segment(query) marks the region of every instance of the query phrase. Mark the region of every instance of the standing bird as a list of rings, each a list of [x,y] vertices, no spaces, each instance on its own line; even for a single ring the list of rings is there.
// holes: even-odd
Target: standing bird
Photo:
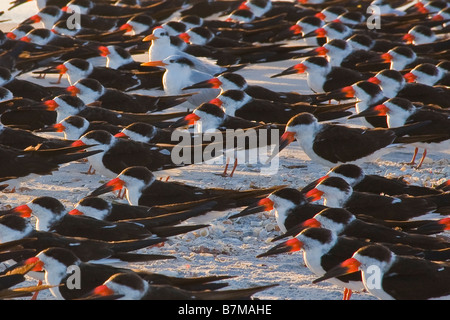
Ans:
[[[397,255],[383,245],[373,244],[359,249],[348,259],[338,264],[330,270],[323,276],[314,280],[314,284],[325,280],[331,277],[335,277],[356,272],[360,272],[367,291],[379,299],[384,300],[417,300],[448,299],[450,296],[450,289],[448,285],[450,281],[450,264],[447,262],[441,262],[431,261],[415,257]],[[379,277],[375,283],[368,278],[373,276],[373,270],[375,266],[379,272]]]
[[[412,127],[404,127],[388,129],[382,128],[377,128],[373,129],[367,128],[352,127],[336,124],[318,122],[316,117],[309,113],[302,113],[295,116],[287,123],[285,132],[280,139],[279,148],[278,153],[296,139],[304,151],[310,159],[330,168],[343,163],[358,163],[372,160],[378,158],[381,154],[390,151],[387,147],[400,143],[402,136],[415,129]],[[423,124],[417,124],[419,128]],[[274,157],[276,153],[271,155]]]

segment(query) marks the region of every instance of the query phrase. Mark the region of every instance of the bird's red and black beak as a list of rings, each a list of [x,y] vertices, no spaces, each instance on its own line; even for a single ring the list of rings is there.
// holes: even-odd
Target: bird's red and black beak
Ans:
[[[287,230],[285,233],[278,236],[272,239],[271,242],[275,242],[289,237],[294,237],[296,236],[305,229],[308,228],[317,228],[321,227],[321,223],[316,220],[317,219],[311,218]]]
[[[314,50],[318,55],[323,56],[327,56],[325,55],[329,52],[328,51],[325,47],[321,46],[322,47],[315,48]]]
[[[91,192],[89,196],[97,196],[110,192],[118,190],[121,190],[125,185],[124,181],[117,177],[104,184],[98,188]]]
[[[371,77],[366,81],[379,85],[381,84],[381,82],[378,78],[374,76],[375,77]]]
[[[391,54],[387,53],[383,53],[381,56],[381,57],[385,63],[389,63],[391,62],[393,58]]]
[[[96,287],[87,294],[81,298],[79,299],[82,300],[115,300],[120,298],[124,296],[121,294],[117,294],[110,288],[106,285],[101,285]]]
[[[86,144],[81,140],[78,140],[74,141],[71,145],[71,147],[79,147],[86,146]]]
[[[53,100],[47,100],[43,102],[44,106],[45,106],[46,110],[50,111],[54,111],[60,106]]]
[[[416,81],[417,77],[417,76],[410,72],[409,72],[405,74],[404,77],[405,78],[407,82],[411,83]]]
[[[420,2],[415,3],[414,6],[420,13],[425,14],[429,12],[429,11],[422,2],[418,1]]]
[[[59,123],[56,124],[48,126],[35,130],[35,132],[63,132],[65,131],[65,127],[63,124]]]
[[[300,63],[288,68],[280,73],[270,76],[270,78],[274,78],[278,77],[283,76],[300,73],[304,73],[305,72],[307,68],[306,67],[303,63]]]
[[[133,29],[132,25],[128,23],[126,23],[122,25],[119,29],[120,30],[125,30],[127,32],[131,32]]]
[[[118,133],[113,136],[117,138],[122,138],[126,139],[129,138],[125,133],[121,132]]]
[[[390,109],[383,104],[381,104],[374,107],[367,108],[366,110],[362,111],[357,114],[350,116],[349,119],[352,119],[362,117],[384,116],[386,116]]]
[[[254,204],[249,206],[245,209],[240,212],[240,213],[230,216],[229,219],[232,219],[241,217],[256,213],[257,213],[265,211],[269,211],[273,209],[273,205],[274,203],[271,199],[267,198],[263,198]]]
[[[208,88],[215,89],[219,89],[222,84],[222,82],[217,78],[211,78],[213,79],[206,80],[192,85],[187,87],[183,88],[183,90],[197,89]]]
[[[313,202],[321,199],[324,193],[325,192],[318,190],[320,189],[314,188],[312,190],[308,191],[305,195],[308,200]]]
[[[13,40],[17,38],[16,34],[15,34],[12,32],[8,32],[7,34],[6,32],[6,37],[12,40]]]
[[[40,16],[38,15],[34,15],[30,17],[29,18],[22,22],[22,24],[32,24],[40,22],[42,20]]]
[[[68,212],[69,215],[83,215],[85,214],[81,211],[75,208]]]
[[[326,15],[324,13],[320,12],[319,12],[314,15],[315,17],[320,19],[324,21],[326,19]]]
[[[194,113],[191,113],[182,118],[178,120],[174,123],[170,125],[170,127],[175,128],[188,126],[193,125],[201,118]]]
[[[78,89],[76,86],[70,86],[68,87],[67,87],[66,91],[67,91],[73,96],[75,96],[80,93],[79,87]]]
[[[417,232],[423,234],[435,234],[450,230],[450,217],[447,217],[442,219],[428,223],[424,224],[424,225],[417,228]]]
[[[190,43],[190,37],[188,33],[185,32],[178,35],[178,37],[184,41],[186,43]]]
[[[442,15],[438,14],[437,14],[433,16],[431,20],[434,21],[443,21],[444,19],[444,17]]]
[[[27,266],[32,267],[31,271],[33,271],[38,272],[43,271],[44,263],[37,257],[32,257],[24,261],[24,265]]]
[[[114,290],[110,289],[107,285],[99,285],[101,286],[97,286],[93,291],[94,294],[98,296],[107,297],[105,296],[110,296],[114,295]]]
[[[415,39],[415,38],[412,34],[406,33],[408,34],[406,34],[401,38],[408,44],[412,44]]]
[[[223,103],[223,101],[218,98],[215,98],[209,101],[210,104],[213,104],[219,107],[222,107]]]
[[[67,68],[64,64],[60,64],[54,68],[57,69],[59,74],[63,74],[67,73],[68,69]]]
[[[28,205],[25,204],[23,205],[18,206],[13,209],[12,208],[12,213],[13,213],[20,216],[21,217],[26,218],[30,218],[32,213],[32,211]]]
[[[278,144],[278,148],[276,147],[272,154],[270,156],[267,160],[266,163],[268,163],[279,153],[291,143],[296,140],[296,133],[292,131],[285,131],[282,136],[281,136]]]
[[[319,28],[314,31],[317,36],[317,37],[322,38],[327,36],[327,31],[323,28]]]
[[[294,25],[293,25],[289,28],[289,31],[293,32],[292,33],[292,34],[297,35],[302,33],[303,32],[303,28],[300,26],[296,24]]]
[[[250,10],[250,9],[246,4],[245,2],[242,2],[238,8],[238,10]]]
[[[109,49],[105,46],[99,46],[98,49],[100,53],[101,56],[105,57],[109,55],[110,53]]]
[[[280,152],[296,139],[296,133],[292,131],[285,131],[281,137],[280,138],[278,150],[278,152]]]
[[[299,240],[297,238],[293,238],[286,241],[273,247],[264,253],[261,254],[257,256],[257,258],[274,255],[299,251],[303,248],[303,243]]]
[[[349,258],[338,265],[332,268],[321,277],[318,278],[313,281],[313,283],[317,283],[328,279],[337,277],[356,272],[358,272],[361,264],[359,261],[354,258]]]

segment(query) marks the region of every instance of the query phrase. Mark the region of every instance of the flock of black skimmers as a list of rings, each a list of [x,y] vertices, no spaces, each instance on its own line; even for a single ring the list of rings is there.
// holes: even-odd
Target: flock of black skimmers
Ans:
[[[410,167],[434,166],[425,160],[427,153],[450,149],[449,27],[450,9],[447,1],[386,1],[320,0],[302,1],[238,0],[216,1],[194,0],[37,0],[37,13],[0,35],[0,176],[3,192],[21,192],[9,186],[15,182],[51,174],[67,163],[85,161],[90,173],[108,181],[89,193],[72,208],[66,208],[62,200],[45,195],[9,209],[6,202],[0,216],[0,254],[4,267],[0,276],[0,299],[38,298],[39,291],[49,290],[56,299],[201,299],[205,300],[252,299],[255,294],[278,285],[274,283],[239,289],[226,288],[234,278],[222,275],[182,278],[134,269],[128,264],[177,258],[169,255],[137,253],[141,249],[161,245],[171,237],[209,227],[205,224],[184,223],[189,219],[214,211],[239,210],[228,218],[232,220],[259,212],[273,211],[279,230],[274,246],[258,258],[301,250],[307,268],[316,276],[315,284],[326,280],[342,288],[346,300],[356,291],[365,291],[379,299],[450,299],[450,201],[450,182],[432,186],[407,183],[402,177],[385,177],[364,172],[361,163],[375,160],[394,146],[409,146],[414,152]],[[312,162],[323,165],[323,176],[302,188],[280,185],[244,190],[189,185],[173,178],[157,179],[153,173],[201,162],[176,163],[171,156],[175,148],[173,132],[186,128],[192,140],[212,129],[224,134],[229,130],[269,130],[277,133],[271,158],[281,157],[290,143],[296,141]],[[305,73],[309,93],[281,92],[248,83],[240,72],[260,63],[291,61],[291,66],[271,78]],[[227,160],[222,179],[232,179],[239,162],[235,160],[231,171]],[[79,270],[81,285],[73,288],[68,268]],[[52,76],[45,86],[23,79],[27,75],[46,80]],[[27,0],[13,0],[9,11],[18,11]],[[124,201],[111,201],[101,196],[113,192]],[[20,286],[30,277],[39,281],[37,286]],[[69,80],[70,87],[62,86],[62,78]],[[136,55],[145,55],[145,61],[135,60]],[[420,149],[424,152],[416,164],[416,157]]]

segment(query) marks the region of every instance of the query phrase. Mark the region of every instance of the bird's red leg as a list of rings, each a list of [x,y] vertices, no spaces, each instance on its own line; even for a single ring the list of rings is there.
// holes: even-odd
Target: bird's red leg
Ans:
[[[61,81],[63,74],[60,74],[58,80],[55,82],[50,82],[53,84],[60,84],[61,82]]]
[[[32,300],[36,300],[39,293],[39,291],[36,291],[33,295],[31,299]],[[42,281],[40,279],[38,282],[38,286],[42,285]]]
[[[422,155],[422,157],[417,167],[418,170],[421,166],[427,154],[427,149],[425,149]]]
[[[227,160],[224,171],[221,175],[221,176],[226,177],[227,175],[227,171],[229,164],[229,160],[231,159],[227,158]]]
[[[235,161],[232,171],[230,175],[230,177],[232,177],[237,166],[237,162],[238,162],[236,157]]]
[[[409,165],[413,165],[415,164],[415,160],[418,152],[418,148],[416,147],[414,152],[412,160],[410,161]]]
[[[92,165],[91,165],[86,173],[86,174],[90,175],[94,175],[96,172],[96,170],[92,168]]]
[[[343,300],[350,300],[350,298],[352,294],[352,290],[346,288],[345,287],[344,292]]]

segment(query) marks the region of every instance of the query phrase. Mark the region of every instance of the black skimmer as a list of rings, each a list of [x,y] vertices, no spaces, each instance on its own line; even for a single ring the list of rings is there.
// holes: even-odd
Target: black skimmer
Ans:
[[[366,110],[383,102],[387,99],[379,85],[371,81],[366,80],[362,80],[351,85],[325,94],[317,100],[332,100],[330,99],[343,100],[356,98],[357,102],[355,104],[356,115]],[[362,126],[378,128],[376,127],[387,128],[386,120],[384,116],[374,116],[363,117]]]
[[[338,66],[353,69],[357,69],[357,64],[363,62],[378,56],[378,53],[369,50],[361,49],[356,49],[352,46],[350,42],[342,39],[333,39],[324,44],[323,46],[315,49],[316,52],[320,55],[326,55],[329,61],[332,66]]]
[[[266,197],[249,206],[239,213],[229,216],[229,219],[233,219],[264,211],[269,211],[274,210],[274,214],[278,225],[282,233],[284,233],[296,226],[311,218],[319,212],[327,207],[319,204],[310,203],[303,193],[296,189],[286,187],[273,192]]]
[[[396,97],[391,99],[365,112],[372,114],[377,114],[386,115],[387,123],[389,127],[396,127],[423,121],[430,121],[429,125],[417,129],[413,135],[437,135],[432,139],[427,139],[424,141],[418,141],[411,144],[416,146],[413,158],[409,164],[414,164],[419,147],[425,149],[422,158],[417,166],[420,168],[427,154],[427,149],[444,150],[450,146],[449,114],[445,109],[428,107],[421,105],[417,106],[407,99]]]
[[[37,150],[30,148],[24,150],[3,146],[0,149],[3,161],[3,165],[0,172],[0,180],[2,181],[20,178],[28,177],[32,174],[44,175],[49,174],[58,169],[63,164],[82,159],[94,155],[100,151],[96,151],[78,152],[85,148],[75,147],[68,147],[55,149]]]
[[[176,95],[169,95],[153,96],[142,94],[124,92],[117,89],[107,88],[98,81],[90,78],[82,78],[66,89],[71,94],[78,97],[86,104],[96,102],[100,103],[101,107],[112,110],[133,113],[144,113],[164,110],[168,108],[176,106],[188,100],[191,95],[188,93]]]
[[[351,69],[340,67],[332,67],[328,60],[324,57],[316,56],[307,58],[301,63],[295,65],[277,74],[271,76],[271,78],[292,74],[307,72],[307,82],[310,89],[316,93],[323,93],[333,91],[353,84],[362,80],[367,80],[370,76]]]
[[[114,135],[120,133],[123,128],[123,126],[113,125],[105,121],[89,121],[82,117],[74,115],[76,116],[69,116],[57,123],[50,126],[44,127],[40,129],[35,130],[35,132],[63,132],[65,140],[69,140],[73,141],[67,143],[72,143],[86,133],[93,130],[104,130],[109,132]]]
[[[423,63],[415,67],[408,73],[404,74],[404,78],[405,78],[407,82],[414,82],[430,86],[439,85],[443,85],[448,86],[450,83],[448,73],[437,66],[429,63]]]
[[[175,144],[150,144],[130,139],[124,139],[119,136],[115,136],[108,132],[103,130],[94,130],[86,133],[77,140],[73,142],[73,146],[91,145],[90,143],[95,141],[96,146],[95,150],[102,150],[93,158],[88,160],[91,166],[89,173],[97,173],[106,177],[113,178],[119,174],[125,169],[132,166],[142,166],[147,168],[152,171],[158,171],[176,168],[203,162],[221,156],[223,145],[218,143],[216,150],[211,150],[211,154],[203,154],[203,150],[204,144],[197,144],[186,146],[183,152],[189,152],[189,157],[180,157],[179,162],[172,154],[173,150],[177,147]],[[201,157],[195,156],[198,151],[201,153]]]
[[[12,128],[5,126],[0,123],[0,145],[7,146],[16,149],[23,150],[29,147],[39,148],[39,150],[48,149],[53,149],[69,147],[71,145],[71,141],[55,138],[46,138],[35,134],[30,131],[22,129],[16,128]]]
[[[97,121],[105,121],[113,125],[118,125],[125,126],[138,121],[157,124],[166,120],[178,118],[185,116],[188,112],[179,112],[160,114],[130,113],[111,110],[97,106],[87,105],[79,98],[75,96],[64,94],[44,102],[45,109],[49,111],[56,112],[56,122],[60,122],[69,116],[76,115],[84,118],[90,122]],[[28,112],[30,110],[24,110],[24,112]]]
[[[351,112],[344,110],[354,106],[354,103],[347,104],[338,106],[334,105],[327,105],[313,106],[309,103],[303,102],[294,103],[282,102],[277,102],[266,100],[253,98],[244,91],[240,90],[228,90],[223,92],[214,99],[210,101],[222,108],[227,115],[237,117],[247,120],[268,123],[272,123],[285,124],[294,116],[302,112],[308,112],[315,115],[319,121],[332,120],[351,114]]]
[[[450,100],[450,88],[443,86],[431,86],[418,83],[408,83],[399,71],[387,69],[379,72],[370,80],[379,85],[382,90],[384,95],[388,98],[398,97],[407,99],[413,102],[420,102],[426,104],[432,104],[437,105],[443,108],[450,108],[449,98]]]
[[[278,284],[238,289],[218,290],[192,291],[183,289],[170,285],[153,285],[149,283],[136,274],[130,273],[119,273],[112,276],[101,285],[95,288],[90,295],[85,298],[86,300],[99,298],[108,299],[108,297],[119,300],[210,300],[245,300],[252,299],[253,295],[262,291],[278,285]]]
[[[272,42],[276,41],[280,41],[288,39],[293,39],[302,38],[307,45],[315,46],[319,46],[323,45],[326,41],[326,37],[313,37],[303,38],[305,35],[310,33],[325,25],[324,21],[318,17],[314,16],[305,16],[300,19],[293,25],[278,34],[273,36],[270,40]]]
[[[438,237],[420,234],[409,233],[385,226],[374,223],[365,222],[344,208],[328,208],[323,210],[302,224],[307,227],[320,227],[328,229],[341,236],[352,237],[367,241],[379,243],[400,244],[431,251],[423,251],[425,258],[430,257],[433,250],[448,249],[450,254],[450,242]]]
[[[310,33],[313,33],[313,37],[324,38],[328,42],[334,39],[341,39],[345,40],[353,34],[353,29],[342,22],[333,21],[328,23]],[[307,38],[311,36],[310,34],[305,34],[304,37]]]
[[[377,194],[384,194],[392,196],[407,194],[413,196],[418,196],[430,194],[441,194],[443,191],[436,188],[417,185],[407,182],[404,177],[385,177],[380,175],[370,174],[364,171],[362,167],[354,164],[341,164],[329,170],[325,176],[336,176],[342,178],[352,187],[354,191],[363,192],[367,192]],[[301,189],[304,194],[316,186],[321,178],[319,178]]]
[[[310,159],[330,168],[343,163],[353,163],[366,162],[377,158],[383,153],[390,152],[387,147],[396,145],[401,142],[402,136],[414,130],[413,127],[387,128],[375,128],[375,129],[356,127],[349,127],[344,125],[328,123],[320,123],[311,113],[302,113],[295,116],[287,123],[285,131],[280,140],[278,153],[296,139],[304,151]],[[276,155],[275,152],[272,157]]]
[[[221,132],[226,134],[228,132],[237,134],[235,135],[231,134],[228,138],[224,151],[229,157],[232,152],[232,157],[236,157],[233,169],[229,176],[232,176],[237,166],[238,157],[240,157],[239,152],[246,152],[252,149],[256,149],[267,148],[277,143],[276,137],[280,137],[281,131],[285,129],[285,124],[277,124],[258,122],[228,115],[219,107],[212,103],[203,103],[190,114],[180,119],[170,126],[175,128],[194,125],[194,133],[206,133],[210,132],[215,133]],[[254,139],[240,139],[247,134],[253,135]],[[227,163],[224,171],[222,175],[226,176],[229,161],[227,158]],[[263,152],[259,154],[260,160],[264,158]],[[244,156],[247,158],[247,154]]]
[[[311,227],[303,230],[293,238],[283,242],[275,246],[263,253],[258,255],[259,258],[269,256],[281,254],[289,252],[303,251],[303,260],[309,270],[319,277],[323,276],[332,268],[343,261],[348,257],[351,257],[354,252],[365,245],[365,241],[339,236],[330,230],[323,228],[317,228]],[[349,300],[353,292],[360,292],[364,290],[364,287],[360,273],[354,273],[341,277],[333,277],[328,279],[331,283],[344,288],[343,300]]]
[[[152,237],[159,238],[145,227],[136,223],[120,222],[109,222],[79,215],[70,215],[64,205],[56,198],[43,196],[35,198],[26,204],[15,207],[13,211],[25,218],[30,218],[32,214],[36,219],[35,229],[39,231],[48,231],[55,232],[63,236],[78,237],[107,241],[116,241],[144,239]]]
[[[446,299],[450,296],[450,291],[447,284],[450,280],[450,266],[448,262],[439,262],[431,261],[415,257],[402,256],[394,254],[391,250],[382,245],[372,244],[359,249],[348,259],[337,265],[323,276],[313,281],[316,283],[325,280],[329,277],[334,277],[353,272],[360,272],[367,291],[379,299],[384,300],[413,300]],[[368,279],[374,275],[372,274],[375,267],[379,278],[375,281]]]
[[[162,76],[163,72],[159,71],[149,72],[136,72],[113,69],[112,68],[96,66],[84,59],[73,58],[55,67],[55,69],[59,71],[60,77],[66,74],[70,85],[74,85],[78,81],[85,78],[90,78],[99,81],[104,87],[116,89],[123,91],[128,91],[142,89],[149,89],[162,88]],[[39,73],[54,72],[53,67],[49,70],[36,71]]]
[[[189,87],[191,85],[211,78],[213,74],[203,72],[196,69],[194,63],[191,59],[178,55],[174,55],[168,57],[161,61],[153,61],[144,63],[143,66],[161,66],[166,69],[163,75],[162,82],[165,93],[169,95],[179,95],[183,92],[183,88]],[[201,90],[185,91],[192,95],[186,100],[193,105],[198,106],[202,103],[210,101],[219,94],[220,90],[216,89],[203,89]]]
[[[130,205],[126,203],[111,202],[99,197],[85,197],[76,204],[73,210],[69,211],[69,214],[89,216],[100,220],[113,221],[127,220],[140,221],[151,227],[155,227],[167,225],[174,225],[197,215],[200,215],[208,211],[215,202],[213,201],[197,201],[182,203],[175,205],[155,206],[151,207]]]
[[[415,196],[403,195],[391,196],[362,192],[353,191],[352,187],[343,179],[339,177],[327,177],[319,182],[315,188],[306,193],[306,196],[314,201],[324,198],[324,205],[331,207],[344,208],[356,215],[361,214],[372,216],[379,219],[404,221],[422,219],[429,214],[429,217],[438,218],[445,214],[446,209],[450,195],[445,193],[436,195]]]
[[[105,241],[79,237],[73,237],[61,235],[51,231],[41,231],[35,230],[28,220],[15,214],[7,214],[0,217],[0,227],[2,231],[0,248],[9,246],[26,250],[30,250],[31,255],[27,258],[36,255],[31,252],[39,252],[48,248],[54,247],[65,248],[73,251],[80,260],[86,262],[117,263],[129,262],[145,261],[174,258],[173,256],[137,254],[132,252],[140,249],[159,244],[166,239],[162,238],[153,238],[137,240],[111,241]],[[20,260],[13,259],[19,263]]]
[[[115,134],[116,137],[124,138],[128,138],[132,140],[141,142],[145,143],[156,144],[158,143],[163,144],[172,144],[176,141],[173,138],[173,134],[176,129],[168,128],[160,128],[153,125],[141,122],[136,122],[123,128],[119,133]]]
[[[152,28],[156,26],[157,22],[153,17],[147,14],[140,14],[132,16],[124,25],[120,26],[119,30],[124,30],[128,33],[131,33],[133,35],[140,35],[144,36],[150,34]]]
[[[151,284],[169,284],[177,286],[181,288],[188,288],[200,290],[208,289],[213,290],[224,287],[229,284],[217,283],[213,282],[229,278],[229,276],[212,276],[183,278],[173,277],[141,270],[134,270],[126,268],[103,264],[83,262],[70,250],[62,248],[49,248],[42,251],[34,257],[24,261],[25,265],[30,264],[37,264],[31,271],[45,271],[44,279],[46,284],[54,286],[51,291],[55,298],[60,299],[71,300],[81,298],[91,293],[93,289],[102,284],[115,274],[120,273],[135,273]],[[79,290],[70,289],[66,286],[60,284],[66,284],[68,280],[66,271],[69,266],[77,266],[81,274],[81,284]]]
[[[418,65],[422,63],[432,63],[436,64],[440,62],[439,59],[441,58],[433,58],[423,57],[415,53],[412,48],[405,45],[403,46],[397,46],[382,54],[381,57],[385,63],[389,63],[389,69],[400,71],[407,69],[411,69]]]
[[[313,102],[313,96],[305,95],[293,92],[276,92],[262,86],[248,84],[244,77],[237,73],[229,72],[225,72],[216,77],[194,84],[188,87],[188,89],[195,89],[208,88],[221,89],[221,92],[232,90],[241,90],[255,99],[259,99],[291,103],[302,102]]]
[[[223,210],[248,205],[258,196],[265,196],[279,187],[251,190],[230,190],[218,188],[202,188],[189,185],[174,181],[165,181],[157,180],[151,171],[144,167],[129,167],[123,171],[115,178],[101,186],[89,194],[89,196],[98,196],[105,193],[126,188],[128,202],[132,205],[139,205],[150,206],[182,203],[209,199],[218,203],[211,210]]]

